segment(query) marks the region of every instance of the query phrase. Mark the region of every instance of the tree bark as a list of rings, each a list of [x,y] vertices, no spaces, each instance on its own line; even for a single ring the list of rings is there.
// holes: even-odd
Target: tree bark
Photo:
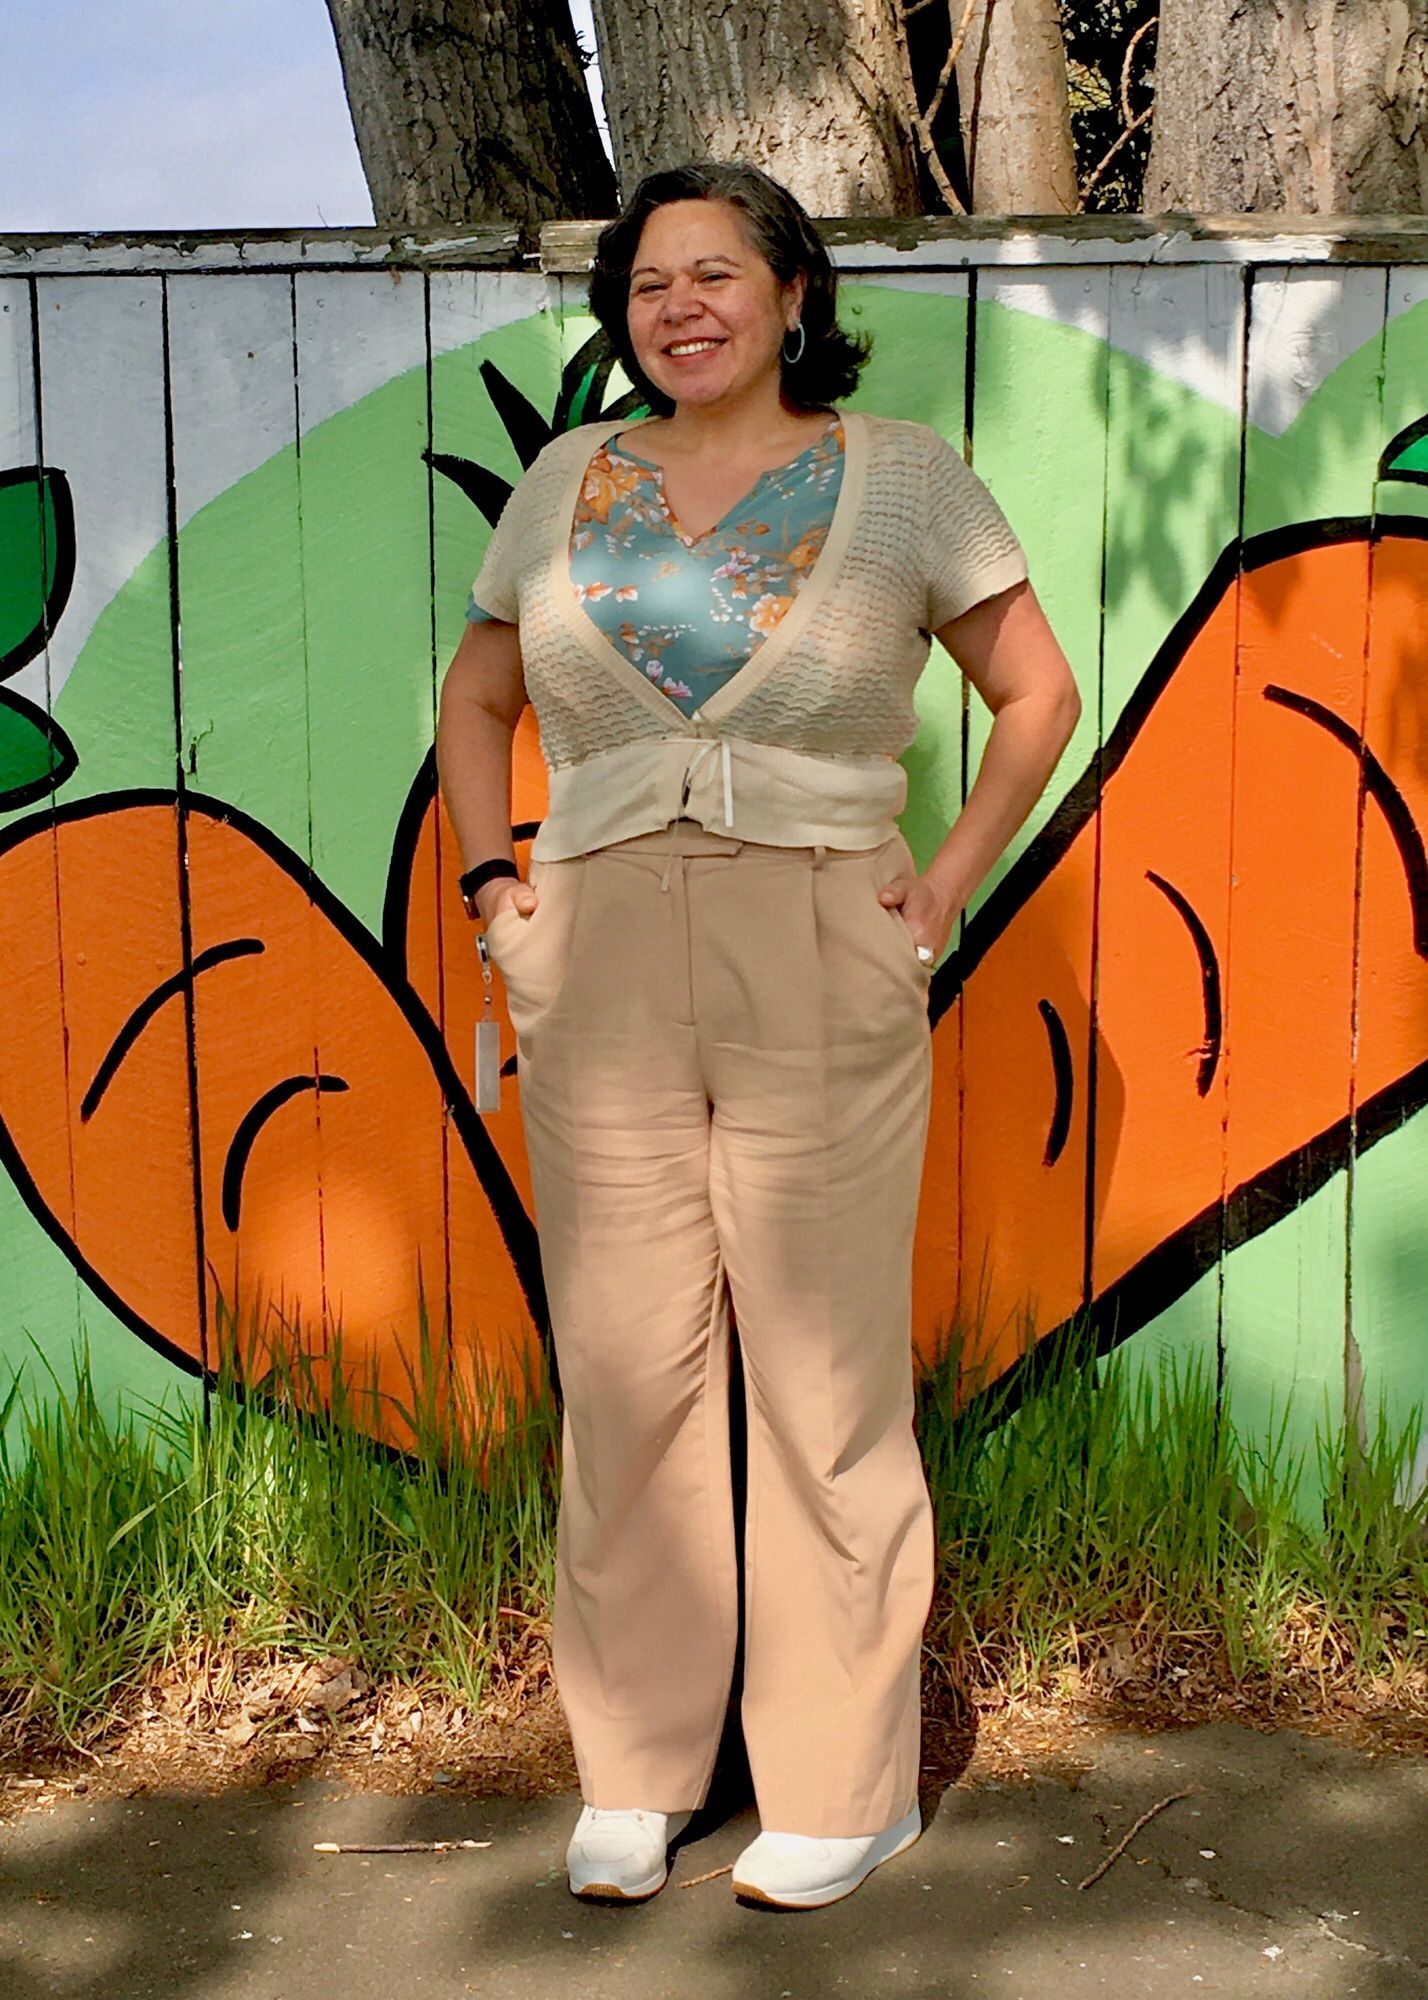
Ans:
[[[428,228],[457,223],[503,221],[529,226],[558,217],[598,217],[615,213],[615,188],[584,79],[573,24],[564,0],[327,0],[359,151],[379,227]]]
[[[643,172],[697,158],[755,163],[787,186],[814,216],[912,215],[920,212],[910,90],[892,0],[682,0],[593,0],[609,130],[619,183],[626,198]]]
[[[960,117],[974,213],[1053,214],[1077,212],[1079,203],[1066,56],[1057,0],[972,0],[956,70]],[[955,30],[966,1],[952,0],[951,13]]]
[[[1422,214],[1428,194],[1428,0],[1172,0],[1161,0],[1151,141],[1143,199],[1146,211]]]

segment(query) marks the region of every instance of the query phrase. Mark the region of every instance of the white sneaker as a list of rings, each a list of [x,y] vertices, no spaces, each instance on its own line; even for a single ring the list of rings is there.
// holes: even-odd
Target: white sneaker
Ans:
[[[878,1834],[854,1837],[817,1837],[763,1830],[733,1864],[733,1888],[736,1895],[781,1908],[820,1907],[850,1894],[876,1866],[913,1844],[922,1831],[919,1807],[915,1805],[908,1815]]]
[[[566,1862],[571,1892],[581,1896],[598,1896],[632,1900],[651,1896],[663,1887],[668,1875],[667,1846],[693,1816],[689,1810],[666,1814],[654,1810],[598,1808],[586,1805],[582,1810],[567,1849]]]

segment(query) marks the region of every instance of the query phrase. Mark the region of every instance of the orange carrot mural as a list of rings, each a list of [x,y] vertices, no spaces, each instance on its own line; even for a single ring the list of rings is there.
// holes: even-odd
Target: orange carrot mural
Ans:
[[[969,1387],[1019,1366],[1028,1326],[1042,1343],[1086,1312],[1106,1347],[1148,1325],[1234,1246],[1268,1228],[1425,1103],[1428,1079],[1428,527],[1416,518],[1310,522],[1229,547],[1154,657],[1099,752],[985,901],[932,981],[934,1097],[913,1278],[916,1350],[929,1362],[953,1329],[976,1332],[965,1359]],[[456,883],[460,864],[427,756],[394,832],[380,938],[260,821],[188,785],[111,792],[37,811],[0,831],[0,1165],[87,1284],[132,1331],[186,1368],[213,1372],[230,1328],[300,1348],[327,1394],[339,1340],[349,1374],[376,1382],[366,1422],[395,1445],[411,1442],[411,1377],[429,1328],[427,1388],[439,1408],[497,1376],[515,1389],[533,1361],[554,1371],[505,997],[493,973],[507,1056],[502,1110],[483,1120],[471,1106],[472,1038],[484,991]],[[12,607],[0,677],[37,655],[73,577],[72,511],[63,474],[31,467],[0,498],[34,517],[33,596]],[[50,716],[8,694],[0,703],[0,806],[31,805],[64,781],[76,758]],[[511,831],[522,870],[548,801],[538,730],[528,710],[516,735]],[[494,369],[485,382],[527,464],[551,429]],[[610,369],[583,350],[556,414],[558,426],[589,414]],[[465,461],[432,452],[429,463],[492,514],[510,487]]]
[[[1381,523],[1373,541],[1341,523],[1268,538],[1224,562],[1140,687],[1095,771],[1089,771],[982,909],[932,983],[936,1092],[915,1266],[917,1346],[926,1360],[955,1313],[984,1332],[968,1364],[994,1376],[1018,1359],[1027,1314],[1044,1337],[1089,1303],[1108,1340],[1143,1326],[1218,1256],[1344,1163],[1351,1100],[1360,1150],[1422,1103],[1428,1081],[1428,666],[1428,545],[1419,523]],[[0,1060],[4,1162],[86,1277],[134,1328],[197,1366],[213,1366],[218,1306],[290,1327],[319,1360],[338,1327],[354,1364],[373,1363],[387,1402],[379,1428],[397,1438],[423,1310],[456,1367],[520,1369],[522,1344],[547,1331],[512,1061],[503,1111],[483,1123],[465,1088],[480,990],[451,841],[427,765],[396,849],[385,955],[295,858],[232,809],[191,795],[102,798],[11,831],[0,848],[0,958],[9,1004]],[[517,748],[514,803],[518,852],[543,811],[544,770],[529,712]],[[1361,773],[1360,993],[1356,1055],[1350,1034]],[[1101,943],[1093,1036],[1087,942],[1098,907]]]

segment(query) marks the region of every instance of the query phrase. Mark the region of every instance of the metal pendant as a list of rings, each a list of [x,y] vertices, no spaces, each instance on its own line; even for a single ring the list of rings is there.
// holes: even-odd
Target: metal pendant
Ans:
[[[500,1026],[493,1013],[493,982],[490,956],[485,937],[483,933],[475,939],[484,985],[483,1013],[475,1025],[475,1075],[474,1106],[478,1113],[492,1113],[500,1110]]]

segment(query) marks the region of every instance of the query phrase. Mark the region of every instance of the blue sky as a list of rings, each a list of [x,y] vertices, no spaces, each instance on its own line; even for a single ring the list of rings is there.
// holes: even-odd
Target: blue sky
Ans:
[[[0,232],[370,225],[372,221],[325,0],[111,0],[0,0]],[[570,0],[585,46],[594,47],[588,0]]]

